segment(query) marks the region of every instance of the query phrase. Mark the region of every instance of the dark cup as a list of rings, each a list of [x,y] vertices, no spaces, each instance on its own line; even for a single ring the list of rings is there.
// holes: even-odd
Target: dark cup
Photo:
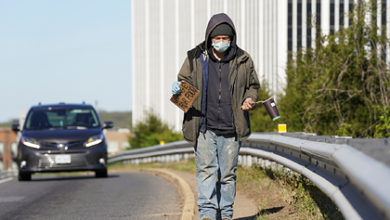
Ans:
[[[264,101],[263,104],[265,107],[268,113],[273,121],[274,121],[281,117],[280,116],[275,102],[273,98],[271,96],[270,98]]]

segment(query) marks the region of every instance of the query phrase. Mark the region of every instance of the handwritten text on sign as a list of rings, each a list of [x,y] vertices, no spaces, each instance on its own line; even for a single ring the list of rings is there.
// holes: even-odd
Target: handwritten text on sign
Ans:
[[[198,95],[199,94],[199,90],[198,90],[188,83],[187,83],[183,81],[180,84],[180,89],[181,93],[179,94],[173,95],[170,100],[181,109],[185,112],[187,112]]]

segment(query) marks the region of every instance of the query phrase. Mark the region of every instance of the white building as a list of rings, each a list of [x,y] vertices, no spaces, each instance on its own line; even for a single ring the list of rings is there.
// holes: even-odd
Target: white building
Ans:
[[[316,36],[316,25],[318,25],[323,34],[329,34],[349,25],[348,16],[343,16],[352,9],[352,3],[358,0],[131,0],[132,44],[132,114],[133,126],[144,117],[146,111],[152,111],[177,130],[181,130],[183,112],[169,101],[171,94],[171,85],[177,79],[177,75],[188,51],[204,40],[206,27],[211,16],[217,13],[223,12],[229,15],[235,24],[237,32],[237,42],[239,46],[250,53],[254,62],[260,81],[266,80],[273,94],[281,93],[286,83],[285,72],[289,51],[293,54],[301,47],[314,47],[314,40]],[[389,12],[390,0],[377,0],[378,14],[378,26],[390,21]],[[390,33],[389,25],[387,25],[387,35]]]

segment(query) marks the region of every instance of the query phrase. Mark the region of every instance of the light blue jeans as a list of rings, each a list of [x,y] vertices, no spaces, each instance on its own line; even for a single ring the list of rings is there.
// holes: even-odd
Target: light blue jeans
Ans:
[[[198,207],[201,219],[206,218],[214,219],[219,218],[225,218],[232,219],[233,215],[233,207],[236,191],[236,176],[235,172],[237,168],[238,154],[241,143],[234,137],[226,137],[218,135],[211,131],[207,130],[205,134],[200,133],[197,141],[197,145],[195,149],[195,158],[197,169],[197,175]]]

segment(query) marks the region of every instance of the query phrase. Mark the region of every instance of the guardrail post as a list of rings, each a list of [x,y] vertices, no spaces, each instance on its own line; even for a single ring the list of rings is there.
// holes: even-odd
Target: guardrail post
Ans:
[[[271,162],[269,160],[265,160],[264,163],[264,168],[268,169],[271,168]]]
[[[284,167],[283,165],[277,163],[277,171],[283,171]]]
[[[254,165],[257,166],[258,166],[258,162],[259,158],[256,156],[254,156],[252,157]]]
[[[286,176],[290,176],[291,174],[291,169],[290,169],[286,167],[284,167],[284,173]]]
[[[258,166],[262,168],[264,168],[264,160],[262,158],[258,158],[257,163]]]
[[[251,167],[252,165],[252,156],[251,155],[247,155],[247,167]]]
[[[276,171],[277,169],[277,163],[273,161],[271,161],[271,169],[272,171]]]

